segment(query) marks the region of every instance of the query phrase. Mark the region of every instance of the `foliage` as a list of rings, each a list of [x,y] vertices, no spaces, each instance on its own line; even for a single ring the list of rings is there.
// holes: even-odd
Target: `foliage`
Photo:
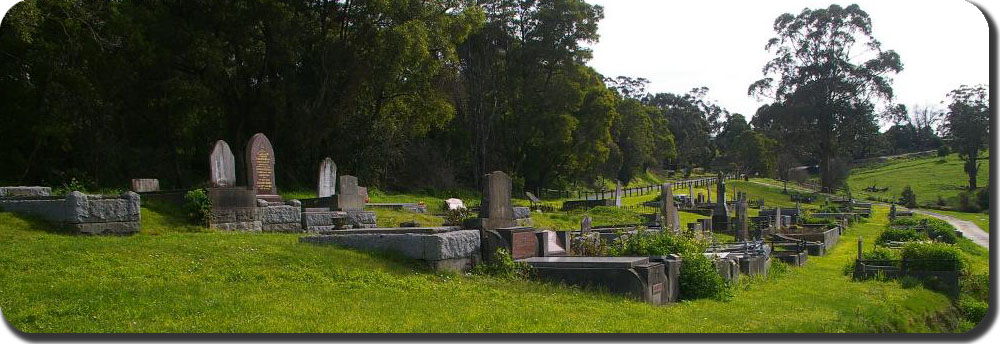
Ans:
[[[871,147],[878,129],[875,120],[875,100],[891,101],[893,97],[890,74],[903,70],[899,55],[891,50],[882,50],[881,45],[872,35],[871,19],[858,5],[846,6],[832,5],[824,9],[805,9],[797,15],[787,13],[780,16],[774,22],[775,37],[769,40],[765,48],[776,56],[763,67],[764,78],[750,85],[749,93],[773,99],[774,103],[760,109],[754,118],[755,126],[785,145],[781,148],[818,162],[820,168],[822,185],[828,192],[836,187],[836,159],[845,154],[849,156],[864,155],[864,151]],[[901,112],[902,108],[887,106],[883,114],[895,114]],[[864,52],[854,51],[855,47],[867,48]],[[858,60],[859,56],[872,57],[866,60]],[[798,146],[802,142],[812,143]]]
[[[823,218],[808,216],[801,216],[800,221],[804,224],[819,224],[834,225],[836,224],[836,220],[832,218]]]
[[[913,208],[917,207],[917,200],[916,195],[908,184],[901,192],[901,196],[899,200],[900,204],[901,204],[909,208]]]
[[[989,304],[983,300],[978,300],[966,295],[960,295],[958,302],[958,307],[963,316],[966,320],[974,323],[978,323],[984,319],[989,309]]]
[[[957,271],[963,271],[965,264],[961,258],[959,249],[952,245],[943,243],[929,242],[911,242],[904,246],[901,254],[901,258],[907,261],[909,269],[917,270],[938,271],[949,271],[957,268]]]
[[[977,186],[977,175],[979,167],[979,152],[989,143],[990,119],[989,92],[985,85],[968,86],[964,85],[948,93],[951,102],[948,106],[948,111],[943,128],[945,132],[951,139],[951,146],[965,162],[965,171],[968,175],[968,190],[975,190]]]
[[[944,158],[951,154],[951,151],[948,145],[942,145],[937,149],[937,154],[939,158]]]
[[[185,209],[189,220],[195,223],[205,225],[207,226],[209,222],[212,208],[212,202],[205,189],[195,189],[188,191],[185,195]]]
[[[685,236],[675,235],[665,231],[648,232],[643,228],[639,228],[635,234],[628,235],[624,234],[619,236],[609,249],[608,254],[612,256],[657,256],[675,254],[681,256],[682,260],[681,272],[679,280],[681,294],[679,298],[688,300],[704,298],[710,298],[725,300],[731,297],[731,290],[727,283],[718,272],[713,261],[704,255],[706,243]]]
[[[60,186],[53,189],[52,193],[56,195],[65,195],[77,191],[86,193],[87,189],[86,186],[75,178],[71,178],[67,183],[64,183]]]
[[[459,209],[446,210],[444,220],[444,225],[450,225],[454,226],[463,224],[465,220],[470,219],[474,217],[472,211],[467,208],[457,208]]]
[[[474,274],[487,275],[507,279],[520,279],[528,277],[530,273],[530,268],[526,263],[514,261],[513,257],[503,248],[498,248],[493,254],[493,259],[488,263],[478,264],[473,271]]]
[[[888,228],[880,234],[876,241],[877,245],[886,245],[891,242],[903,242],[925,240],[927,237],[913,229],[907,228]]]
[[[950,244],[956,243],[958,238],[955,232],[956,229],[950,224],[944,221],[937,219],[927,219],[927,229],[926,229],[928,237],[934,240]]]
[[[980,209],[983,210],[989,209],[990,193],[990,189],[988,184],[987,187],[980,189],[976,191],[976,195],[977,203]]]

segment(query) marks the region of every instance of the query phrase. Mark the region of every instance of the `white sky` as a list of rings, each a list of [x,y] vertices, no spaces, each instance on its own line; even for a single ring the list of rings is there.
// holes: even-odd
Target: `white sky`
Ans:
[[[949,91],[963,84],[987,84],[989,80],[989,28],[985,18],[974,5],[961,0],[856,0],[844,2],[807,0],[586,0],[604,7],[606,17],[599,24],[600,41],[592,46],[594,57],[589,64],[606,77],[626,76],[648,78],[651,82],[646,91],[684,93],[695,87],[706,86],[710,89],[708,96],[731,112],[742,113],[749,119],[763,103],[746,94],[749,84],[763,77],[761,69],[773,56],[764,50],[765,43],[774,36],[773,21],[783,13],[799,14],[803,8],[825,8],[834,3],[846,6],[856,3],[871,16],[874,37],[882,42],[882,48],[896,50],[904,65],[904,70],[895,76],[893,86],[897,102],[905,105],[912,111],[914,105],[938,105]],[[993,14],[1000,7],[981,0],[979,4]]]

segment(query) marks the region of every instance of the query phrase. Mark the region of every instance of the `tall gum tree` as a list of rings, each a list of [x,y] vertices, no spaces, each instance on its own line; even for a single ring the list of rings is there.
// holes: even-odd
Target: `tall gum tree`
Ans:
[[[798,16],[787,13],[780,16],[774,22],[775,37],[769,40],[765,48],[776,56],[763,67],[764,77],[749,86],[748,94],[773,100],[774,104],[786,109],[797,109],[784,115],[804,117],[797,131],[807,132],[817,141],[810,155],[819,162],[823,189],[831,192],[841,180],[844,174],[834,170],[835,160],[856,146],[857,138],[866,136],[876,125],[876,107],[880,107],[886,115],[894,113],[891,75],[900,72],[903,67],[898,54],[891,50],[882,50],[881,43],[872,36],[872,20],[857,4],[846,7],[833,5],[825,9],[804,9]]]
[[[990,114],[988,89],[985,85],[969,86],[964,85],[952,91],[947,95],[951,100],[946,117],[944,128],[951,141],[952,146],[966,162],[964,167],[969,179],[968,184],[969,190],[974,190],[978,187],[976,178],[979,167],[978,160],[988,160],[988,158],[979,158],[979,152],[989,143]]]

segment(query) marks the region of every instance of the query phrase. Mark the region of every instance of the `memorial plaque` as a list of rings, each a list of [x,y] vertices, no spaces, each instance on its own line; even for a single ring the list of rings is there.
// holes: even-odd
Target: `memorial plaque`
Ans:
[[[336,180],[337,166],[331,158],[327,157],[321,162],[319,172],[317,196],[321,198],[331,196],[336,194]]]
[[[265,135],[261,133],[256,133],[250,140],[247,145],[246,155],[248,168],[248,186],[257,193],[257,198],[272,201],[280,201],[280,197],[277,195],[274,180],[274,152],[271,144]]]
[[[212,152],[210,156],[210,169],[211,173],[210,180],[210,185],[214,188],[231,187],[235,186],[236,179],[235,170],[235,158],[228,144],[222,140],[218,140],[215,144]]]

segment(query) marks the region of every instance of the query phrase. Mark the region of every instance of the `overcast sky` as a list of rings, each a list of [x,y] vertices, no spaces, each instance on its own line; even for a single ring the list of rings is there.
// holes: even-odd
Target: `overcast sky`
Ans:
[[[848,1],[780,0],[754,1],[720,0],[586,0],[604,6],[605,18],[599,25],[600,41],[592,46],[594,59],[588,64],[607,77],[619,76],[644,77],[652,81],[646,91],[684,93],[695,87],[708,86],[710,98],[731,111],[751,117],[762,103],[747,94],[748,85],[763,77],[761,69],[773,56],[764,50],[765,43],[774,36],[773,22],[782,13],[799,14],[803,8],[825,8],[834,3],[846,6],[856,2],[871,17],[874,37],[882,42],[883,49],[896,50],[904,65],[904,70],[893,78],[896,101],[912,109],[914,105],[939,105],[949,91],[963,84],[987,84],[989,80],[989,28],[985,18],[974,5],[960,0],[862,0]],[[989,11],[996,12],[995,5],[980,3]]]

